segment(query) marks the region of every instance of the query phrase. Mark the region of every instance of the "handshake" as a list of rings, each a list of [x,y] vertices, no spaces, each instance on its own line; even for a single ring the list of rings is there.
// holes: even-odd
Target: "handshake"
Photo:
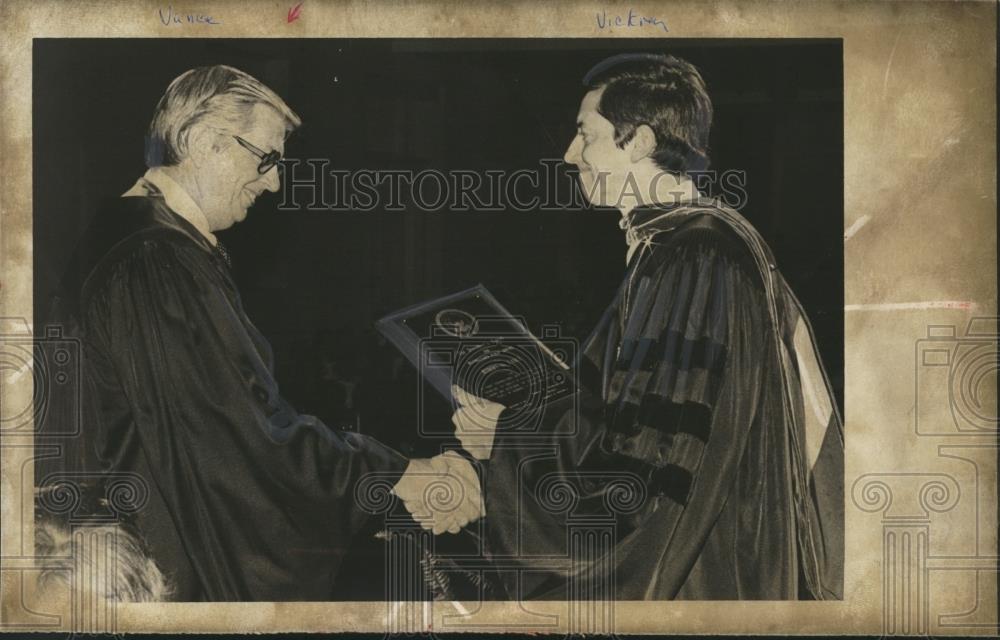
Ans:
[[[429,459],[413,459],[393,490],[416,521],[425,529],[430,529],[436,535],[446,532],[456,534],[464,527],[485,515],[479,478],[471,463],[456,452],[450,451]],[[452,420],[456,428],[456,435],[466,450],[477,459],[489,459],[496,425],[504,406],[470,395],[455,385],[451,392],[458,406]]]

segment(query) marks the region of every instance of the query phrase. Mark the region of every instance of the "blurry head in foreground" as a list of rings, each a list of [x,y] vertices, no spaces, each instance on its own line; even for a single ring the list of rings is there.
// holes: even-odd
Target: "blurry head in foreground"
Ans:
[[[92,602],[100,600],[115,602],[155,602],[169,600],[172,591],[164,574],[147,553],[141,540],[122,525],[83,526],[71,528],[50,518],[37,521],[35,535],[35,549],[41,569],[37,579],[36,598],[57,607],[63,602]]]

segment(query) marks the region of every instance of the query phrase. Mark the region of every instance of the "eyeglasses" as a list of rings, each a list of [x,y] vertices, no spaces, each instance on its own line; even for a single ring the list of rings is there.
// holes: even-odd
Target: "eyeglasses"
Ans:
[[[259,174],[264,175],[273,168],[281,159],[281,154],[276,150],[266,152],[247,141],[239,136],[233,136],[235,140],[244,148],[261,160],[257,168]]]

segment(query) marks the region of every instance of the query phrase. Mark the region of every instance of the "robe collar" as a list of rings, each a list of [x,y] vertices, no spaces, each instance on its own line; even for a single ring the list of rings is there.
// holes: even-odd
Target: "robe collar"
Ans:
[[[618,225],[625,231],[628,248],[626,264],[630,264],[636,251],[653,243],[653,238],[659,234],[671,231],[684,224],[696,215],[708,214],[725,223],[747,244],[764,275],[777,269],[773,253],[756,229],[740,213],[723,203],[718,199],[701,196],[692,200],[668,204],[662,203],[638,207],[627,214]]]
[[[628,264],[637,250],[644,245],[648,245],[652,237],[658,234],[672,230],[684,222],[692,214],[717,205],[714,200],[699,196],[692,199],[685,199],[669,203],[655,203],[638,207],[623,215],[619,223],[620,228],[625,232],[625,239],[627,246],[626,263]]]
[[[217,246],[218,241],[215,235],[211,232],[208,220],[202,210],[183,187],[167,174],[162,168],[155,167],[148,170],[131,189],[122,195],[122,197],[138,196],[155,197],[163,198],[166,204],[172,211],[192,225],[213,246]]]

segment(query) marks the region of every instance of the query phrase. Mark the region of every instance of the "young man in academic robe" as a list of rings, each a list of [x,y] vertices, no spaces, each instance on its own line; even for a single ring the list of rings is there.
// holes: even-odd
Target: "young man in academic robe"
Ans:
[[[459,437],[474,456],[489,459],[484,480],[486,541],[511,598],[581,598],[570,581],[585,579],[600,599],[837,599],[842,597],[843,551],[843,428],[802,308],[776,268],[767,244],[744,218],[721,202],[702,197],[687,172],[707,169],[712,106],[700,73],[687,62],[665,55],[624,55],[605,60],[587,75],[574,138],[564,159],[579,169],[579,185],[594,205],[618,207],[627,245],[625,277],[617,294],[583,348],[577,367],[581,384],[579,397],[546,408],[539,434],[505,429],[503,408],[454,389],[460,407],[454,417]],[[604,524],[612,513],[616,532],[608,550],[574,560],[573,570],[540,568],[538,560],[572,556],[571,529],[585,519]]]

